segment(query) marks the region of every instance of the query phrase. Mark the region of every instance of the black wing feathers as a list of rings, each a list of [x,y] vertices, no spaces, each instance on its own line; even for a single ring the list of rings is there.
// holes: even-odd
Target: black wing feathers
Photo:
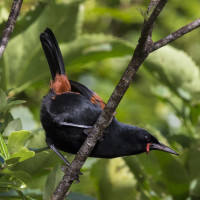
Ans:
[[[97,94],[85,86],[77,82],[73,81],[72,82],[70,79],[71,89],[73,92],[77,92],[84,96],[85,97],[89,100],[94,104],[100,106],[103,110],[105,106],[106,105],[102,99],[100,99],[102,98],[97,95],[99,94]]]
[[[47,28],[46,29],[40,36],[41,43],[47,59],[51,71],[52,79],[54,80],[56,73],[63,74],[65,74],[65,68],[63,58],[59,47],[56,39],[51,29]]]
[[[77,82],[70,80],[71,88],[71,89],[73,92],[77,92],[81,94],[87,98],[89,100],[91,99],[94,94],[94,92],[85,86]]]

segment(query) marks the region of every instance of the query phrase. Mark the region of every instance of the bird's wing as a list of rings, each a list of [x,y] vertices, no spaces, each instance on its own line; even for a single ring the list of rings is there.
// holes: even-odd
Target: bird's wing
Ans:
[[[104,108],[106,104],[105,103],[99,95],[97,94],[96,93],[85,86],[77,82],[73,81],[70,80],[71,88],[72,92],[77,92],[79,93],[88,99],[92,103],[95,105],[99,106],[101,109],[105,109]]]

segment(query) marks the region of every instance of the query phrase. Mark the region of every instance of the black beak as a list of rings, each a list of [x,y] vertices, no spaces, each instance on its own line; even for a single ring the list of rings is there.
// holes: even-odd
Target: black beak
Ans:
[[[151,143],[150,146],[150,150],[158,150],[166,152],[177,155],[180,155],[177,153],[173,150],[167,146],[161,143],[156,144],[158,143]]]

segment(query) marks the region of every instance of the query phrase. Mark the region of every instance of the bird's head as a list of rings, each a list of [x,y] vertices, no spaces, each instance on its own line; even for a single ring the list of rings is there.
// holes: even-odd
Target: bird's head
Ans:
[[[173,150],[167,146],[159,142],[158,139],[147,131],[143,129],[135,127],[137,130],[135,136],[136,136],[136,140],[131,142],[134,142],[134,145],[136,145],[138,150],[141,151],[137,153],[139,153],[146,152],[147,154],[152,150],[158,150],[173,154],[178,155],[180,155]]]

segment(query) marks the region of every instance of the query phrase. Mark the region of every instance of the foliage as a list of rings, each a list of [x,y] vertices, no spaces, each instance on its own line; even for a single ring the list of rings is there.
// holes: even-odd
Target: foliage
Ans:
[[[44,134],[39,121],[40,102],[43,95],[47,92],[50,75],[47,64],[39,40],[39,35],[46,27],[50,27],[54,32],[60,44],[69,77],[86,85],[97,92],[106,102],[128,63],[136,45],[144,16],[143,12],[146,8],[148,2],[141,3],[128,0],[102,0],[75,0],[57,0],[46,1],[28,0],[24,2],[21,16],[17,23],[11,39],[0,63],[0,177],[0,199],[48,199],[51,193],[56,186],[63,174],[61,170],[62,161],[50,150],[42,152],[38,150],[46,146]],[[173,43],[173,47],[167,46],[151,54],[143,65],[117,110],[117,119],[125,123],[137,125],[146,128],[163,142],[173,148],[180,153],[180,158],[161,152],[150,152],[148,156],[144,155],[133,156],[109,160],[89,158],[84,166],[83,171],[79,184],[73,184],[72,191],[66,199],[73,200],[82,199],[86,200],[101,199],[105,200],[109,199],[148,199],[153,200],[164,199],[200,199],[200,160],[200,140],[199,133],[200,107],[199,70],[200,60],[199,53],[200,45],[199,30],[192,32]],[[200,4],[198,0],[189,1],[185,0],[179,0],[168,3],[158,20],[153,33],[154,41],[159,39],[198,17]],[[6,1],[1,6],[0,22],[4,21],[8,14],[10,2]],[[70,161],[73,155],[65,154]],[[15,100],[14,96],[18,99],[25,99],[26,101]],[[0,29],[1,31],[5,23],[1,23]]]
[[[25,146],[28,140],[30,135],[30,131],[22,130],[22,124],[20,118],[13,119],[11,113],[7,110],[14,106],[23,103],[23,101],[18,101],[10,99],[2,89],[0,89],[0,100],[1,104],[0,113],[0,127],[1,131],[0,138],[0,169],[1,173],[0,178],[0,184],[1,192],[6,191],[12,189],[18,192],[23,197],[23,193],[20,191],[26,186],[26,182],[32,179],[30,175],[23,171],[17,171],[11,168],[16,164],[33,157],[35,153],[33,151],[29,151]]]

